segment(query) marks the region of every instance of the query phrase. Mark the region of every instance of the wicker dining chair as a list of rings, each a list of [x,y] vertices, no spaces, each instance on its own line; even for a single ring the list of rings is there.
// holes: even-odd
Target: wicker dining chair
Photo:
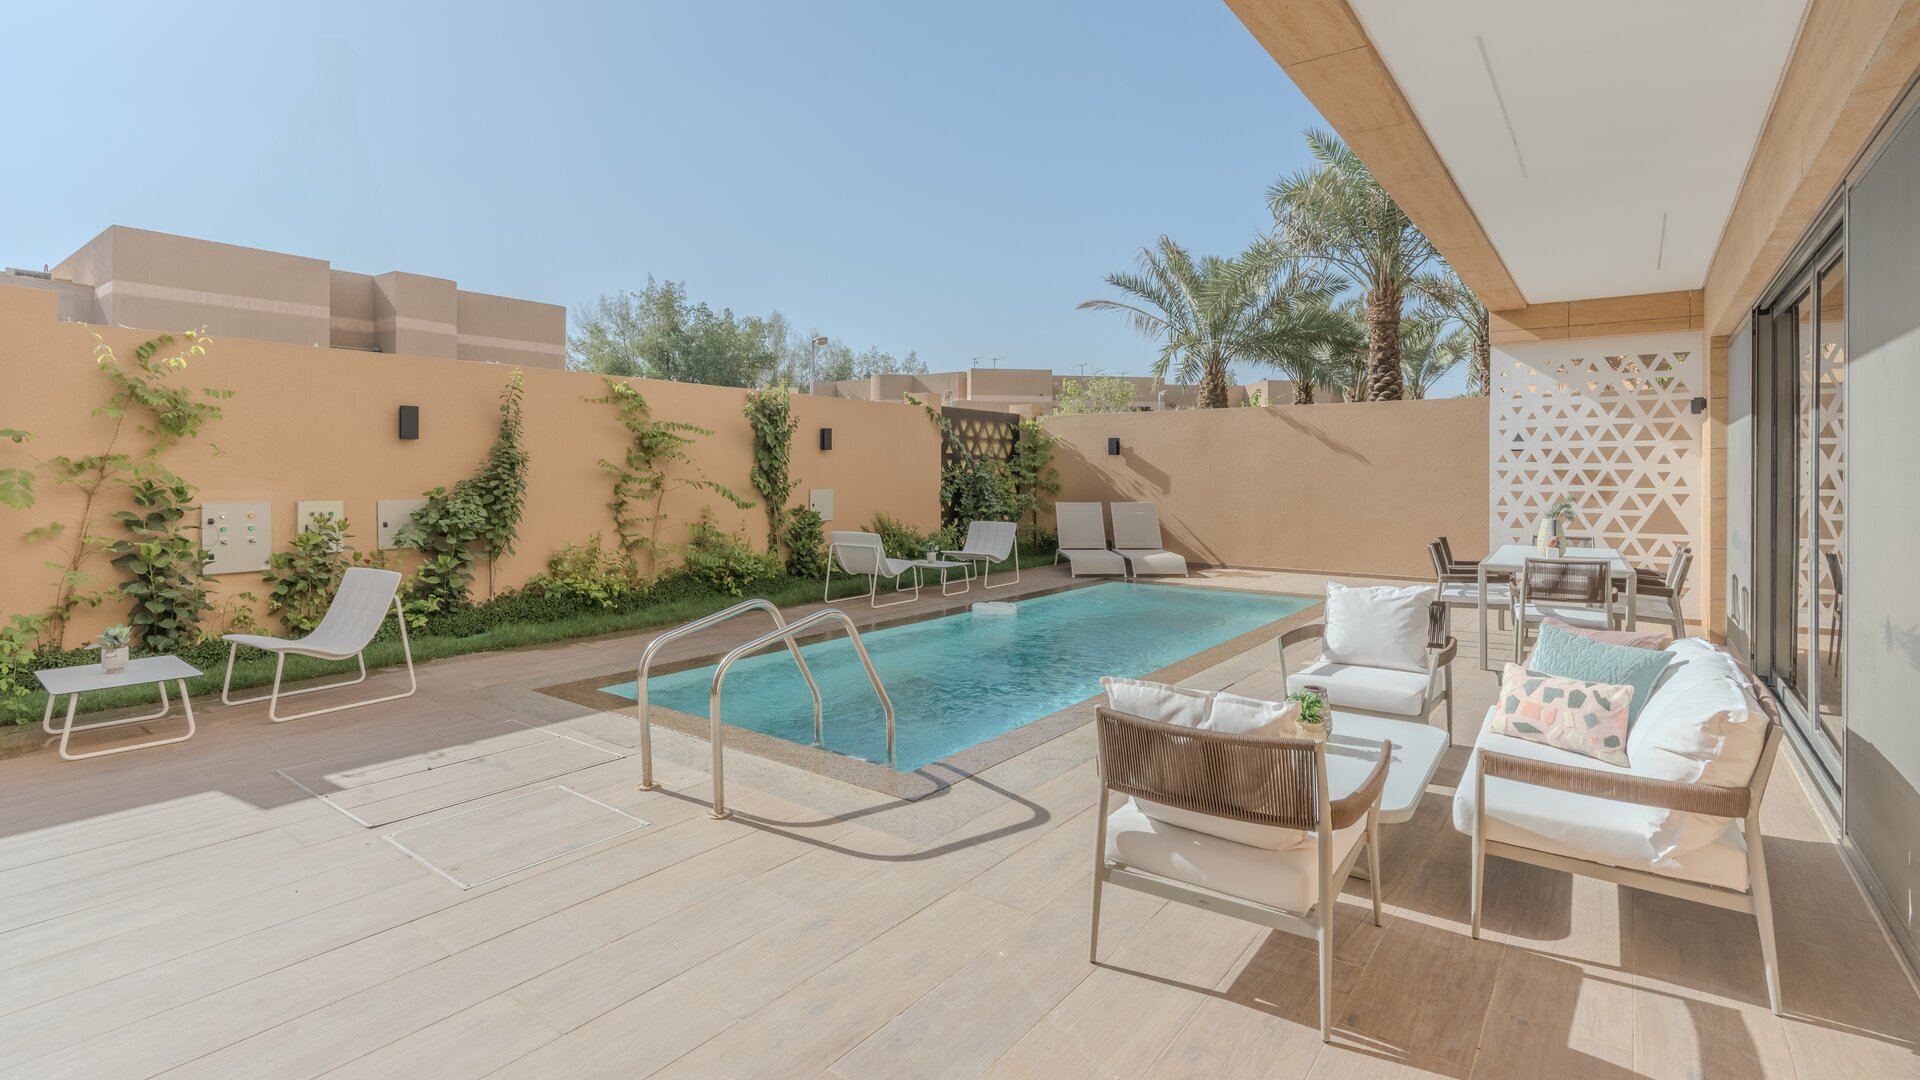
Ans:
[[[1438,601],[1450,607],[1477,608],[1479,603],[1478,563],[1463,563],[1453,559],[1446,537],[1440,536],[1429,542],[1428,551],[1435,572]],[[1489,574],[1486,588],[1488,605],[1499,613],[1501,630],[1506,628],[1506,621],[1513,605],[1511,574]]]
[[[1375,925],[1381,925],[1379,806],[1392,753],[1391,743],[1383,743],[1372,771],[1354,791],[1334,800],[1329,791],[1325,741],[1210,731],[1159,722],[1103,707],[1097,708],[1099,799],[1089,958],[1097,964],[1102,888],[1109,883],[1316,940],[1319,954],[1319,1016],[1322,1039],[1330,1041],[1333,949],[1332,914],[1363,845],[1368,854]],[[1275,850],[1168,824],[1149,817],[1138,800],[1247,827],[1311,833],[1307,844]],[[1113,793],[1133,797],[1117,808],[1110,806]]]
[[[1664,574],[1636,567],[1636,601],[1633,613],[1636,618],[1646,618],[1668,623],[1675,641],[1686,636],[1680,600],[1687,590],[1694,554],[1691,545],[1683,544],[1678,546]],[[1625,598],[1623,587],[1615,584],[1616,597],[1624,606]]]
[[[1608,629],[1613,628],[1612,571],[1610,561],[1562,558],[1526,559],[1515,593],[1515,663],[1522,663],[1529,628],[1550,619],[1585,628]]]

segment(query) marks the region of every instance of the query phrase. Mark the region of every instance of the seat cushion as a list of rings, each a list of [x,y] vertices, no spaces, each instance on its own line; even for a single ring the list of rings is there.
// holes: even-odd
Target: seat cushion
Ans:
[[[1683,880],[1744,890],[1748,882],[1746,851],[1741,826],[1721,820],[1705,842],[1680,852],[1674,846],[1690,815],[1492,777],[1486,781],[1486,839],[1498,842],[1628,869],[1647,871]],[[1482,750],[1620,775],[1633,771],[1559,749],[1483,730],[1454,798],[1453,819],[1457,831],[1471,836],[1475,809],[1475,776]]]
[[[1105,855],[1110,860],[1130,868],[1290,912],[1305,913],[1313,907],[1319,896],[1317,839],[1310,833],[1308,843],[1286,851],[1265,850],[1231,842],[1149,817],[1130,799],[1110,812]],[[1333,861],[1337,867],[1365,836],[1365,817],[1334,835]]]
[[[1324,618],[1323,652],[1326,659],[1342,664],[1422,672],[1426,671],[1429,618],[1428,606],[1437,596],[1434,586],[1393,587],[1389,586],[1351,587],[1328,581]]]
[[[1101,574],[1124,575],[1126,571],[1126,562],[1119,554],[1103,549],[1061,549],[1058,554],[1068,559],[1072,574]]]
[[[1119,554],[1126,559],[1135,575],[1185,575],[1188,571],[1186,560],[1179,554],[1163,550],[1117,549]]]
[[[1529,624],[1544,624],[1550,621],[1578,627],[1603,630],[1611,628],[1611,619],[1607,612],[1600,609],[1565,604],[1530,602],[1527,607],[1526,620]]]
[[[1489,731],[1569,751],[1622,767],[1629,765],[1626,748],[1629,708],[1634,692],[1631,686],[1588,682],[1548,675],[1510,663],[1504,666],[1500,690],[1489,721]]]
[[[1468,605],[1477,606],[1479,602],[1479,588],[1476,583],[1450,582],[1441,586],[1437,598],[1452,605]],[[1510,602],[1510,588],[1505,582],[1490,582],[1487,588],[1487,597],[1489,606],[1502,605]]]
[[[1230,734],[1297,737],[1297,703],[1265,701],[1140,680],[1108,677],[1101,679],[1111,709],[1168,724]],[[1308,835],[1298,830],[1232,820],[1191,811],[1136,797],[1133,801],[1142,812],[1158,820],[1240,844],[1271,851],[1291,850],[1307,842]]]
[[[1630,730],[1628,751],[1635,775],[1729,787],[1749,784],[1764,748],[1769,721],[1751,693],[1747,679],[1730,655],[1703,639],[1689,638],[1675,642],[1667,651],[1675,659]],[[1727,824],[1727,818],[1693,814],[1675,814],[1668,842],[1676,855],[1714,843]]]
[[[1556,626],[1543,624],[1536,646],[1527,663],[1527,671],[1589,683],[1631,686],[1633,693],[1627,704],[1628,723],[1637,720],[1651,698],[1655,683],[1673,659],[1669,653],[1600,641]]]
[[[1321,659],[1289,675],[1287,686],[1289,693],[1299,692],[1309,686],[1324,687],[1329,701],[1332,705],[1412,717],[1424,717],[1429,677],[1425,671],[1414,672],[1372,667],[1359,667]]]

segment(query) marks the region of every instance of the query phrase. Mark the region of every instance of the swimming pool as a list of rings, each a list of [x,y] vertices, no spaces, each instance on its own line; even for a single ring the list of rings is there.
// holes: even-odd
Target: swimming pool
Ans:
[[[909,772],[1098,694],[1101,676],[1141,676],[1310,606],[1312,598],[1127,582],[1112,582],[1016,601],[1013,615],[955,614],[864,632],[863,640],[896,708],[896,769]],[[802,647],[822,695],[825,749],[872,762],[885,763],[884,713],[848,639],[839,636]],[[722,703],[726,722],[806,746],[813,738],[811,695],[789,653],[781,650],[740,660],[728,671]],[[656,705],[707,718],[713,664],[651,677],[650,700]],[[636,684],[631,680],[601,689],[633,701]]]

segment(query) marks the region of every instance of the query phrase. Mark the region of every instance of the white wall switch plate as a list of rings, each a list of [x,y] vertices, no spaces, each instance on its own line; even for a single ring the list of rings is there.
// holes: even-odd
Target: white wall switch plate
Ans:
[[[272,545],[271,504],[267,502],[205,503],[200,509],[202,549],[211,556],[206,565],[205,574],[212,575],[259,571],[267,568]]]
[[[394,537],[398,530],[410,522],[413,515],[428,504],[425,498],[381,500],[377,501],[377,547],[383,551],[397,548]]]

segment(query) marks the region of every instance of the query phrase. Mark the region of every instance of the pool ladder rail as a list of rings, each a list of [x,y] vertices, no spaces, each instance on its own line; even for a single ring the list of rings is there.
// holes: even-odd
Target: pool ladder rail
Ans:
[[[650,790],[658,786],[653,775],[648,681],[652,662],[664,644],[757,609],[767,612],[775,628],[731,650],[717,663],[710,690],[710,741],[712,757],[712,804],[709,817],[722,820],[730,815],[724,795],[722,696],[723,682],[731,666],[738,660],[777,643],[785,643],[813,696],[814,746],[823,746],[822,700],[819,689],[796,640],[797,635],[823,623],[836,621],[843,625],[884,709],[887,759],[890,766],[895,761],[895,717],[893,705],[852,618],[840,608],[826,608],[788,624],[776,606],[765,599],[751,599],[660,634],[648,644],[639,663],[636,683],[637,717],[640,725],[641,789]]]

